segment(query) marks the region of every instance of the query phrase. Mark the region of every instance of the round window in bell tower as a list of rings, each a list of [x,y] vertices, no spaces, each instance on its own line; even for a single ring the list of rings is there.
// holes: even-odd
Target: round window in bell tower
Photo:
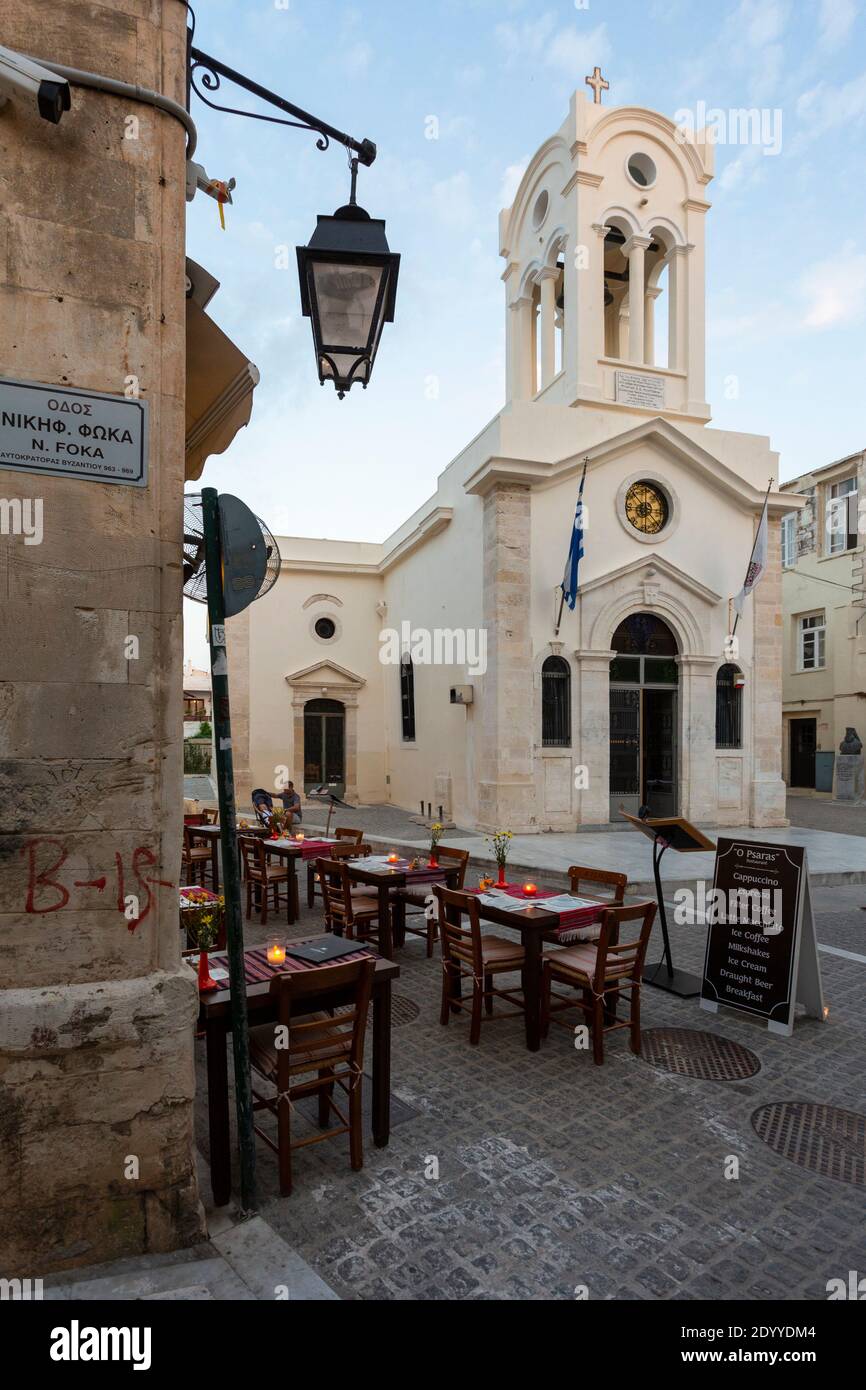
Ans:
[[[534,230],[538,231],[543,225],[547,217],[549,206],[549,193],[544,189],[537,197],[533,206],[532,215],[532,225]]]
[[[657,170],[654,161],[645,152],[636,152],[629,157],[627,164],[627,172],[632,182],[643,189],[651,188],[655,183],[657,178]]]

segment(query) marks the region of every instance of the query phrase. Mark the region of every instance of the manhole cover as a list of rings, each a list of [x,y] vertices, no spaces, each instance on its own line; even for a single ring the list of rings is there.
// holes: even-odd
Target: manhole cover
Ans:
[[[703,1080],[728,1082],[746,1079],[758,1073],[761,1064],[757,1056],[737,1042],[708,1032],[673,1028],[656,1028],[642,1031],[642,1057],[651,1065],[679,1074]]]
[[[420,1014],[420,1007],[414,1000],[406,996],[395,993],[392,996],[392,1026],[397,1027],[416,1021]]]
[[[764,1105],[755,1111],[751,1118],[752,1125],[759,1137],[776,1153],[817,1174],[861,1186],[866,1186],[866,1116],[838,1108],[809,1102],[783,1102]]]

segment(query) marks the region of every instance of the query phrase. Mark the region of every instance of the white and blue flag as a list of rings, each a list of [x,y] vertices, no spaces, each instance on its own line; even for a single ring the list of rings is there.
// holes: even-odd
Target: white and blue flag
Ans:
[[[583,538],[584,530],[583,496],[588,460],[585,460],[580,486],[569,552],[561,587],[564,599],[571,611],[575,610],[578,585],[579,562],[584,556]]]

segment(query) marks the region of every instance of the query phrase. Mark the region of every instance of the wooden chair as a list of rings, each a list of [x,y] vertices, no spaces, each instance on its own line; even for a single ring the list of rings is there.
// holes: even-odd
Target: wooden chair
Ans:
[[[203,824],[208,825],[217,825],[219,817],[219,812],[218,808],[206,808],[202,810]]]
[[[211,884],[213,888],[213,851],[211,845],[195,841],[195,826],[185,825],[183,832],[182,859],[182,871],[185,882],[191,886],[197,882],[204,886],[206,871],[211,870]]]
[[[438,922],[435,915],[427,913],[428,900],[436,881],[421,885],[395,889],[391,897],[395,904],[394,917],[395,937],[400,938],[406,932],[426,938],[427,957],[431,959],[438,932]],[[440,844],[437,851],[440,862],[449,860],[459,865],[459,876],[455,887],[458,891],[463,890],[470,852]],[[411,927],[407,919],[416,918],[420,915],[424,917],[424,927]]]
[[[315,861],[322,893],[326,927],[330,931],[336,931],[351,939],[356,937],[366,943],[374,938],[378,946],[379,902],[377,894],[359,885],[353,890],[344,860],[339,858],[320,858]]]
[[[613,907],[605,911],[597,944],[584,943],[545,955],[542,970],[542,1005],[541,1014],[542,1036],[547,1036],[552,1014],[574,1007],[580,1007],[588,1017],[592,1032],[594,1061],[598,1066],[603,1063],[604,1051],[603,1036],[605,1032],[629,1027],[631,1051],[640,1054],[640,988],[646,952],[657,908],[653,901],[629,907]],[[619,944],[618,937],[621,924],[641,921],[638,939]],[[630,992],[629,1020],[621,1022],[616,1015],[620,993],[625,990]],[[581,992],[581,999],[554,994],[552,987],[554,980]]]
[[[332,848],[340,852],[333,857],[340,857],[345,851],[345,846],[356,853],[360,853],[363,837],[363,830],[343,827],[335,829],[334,833],[337,843]],[[307,870],[307,895],[308,907],[314,907],[318,879],[314,860],[310,861]]]
[[[348,1132],[351,1168],[357,1171],[363,1167],[362,1077],[365,1033],[375,962],[369,959],[313,970],[276,975],[271,981],[270,992],[277,997],[277,1025],[267,1024],[249,1030],[250,1062],[255,1073],[274,1085],[277,1094],[266,1097],[253,1088],[253,1111],[269,1110],[277,1118],[277,1143],[256,1124],[255,1133],[277,1154],[281,1195],[288,1196],[292,1190],[292,1151]],[[308,1013],[307,999],[321,987],[322,969],[327,969],[329,987],[344,988],[351,997],[350,1008],[338,1014]],[[319,1133],[292,1140],[292,1110],[296,1100],[317,1094]],[[334,1101],[334,1090],[338,1085],[348,1098],[348,1115]],[[288,1045],[276,1046],[276,1026],[283,1028]],[[332,1111],[338,1122],[328,1129]]]
[[[576,895],[580,895],[582,886],[591,884],[602,887],[608,887],[613,891],[610,900],[612,906],[622,906],[628,882],[628,875],[613,871],[577,866],[571,866],[568,871],[570,879],[570,891]]]
[[[434,885],[433,891],[438,903],[443,976],[440,1023],[447,1026],[452,1012],[469,1009],[471,1013],[470,1044],[477,1044],[480,1039],[482,1008],[486,1009],[487,1021],[496,1021],[524,1013],[522,992],[495,989],[493,981],[496,974],[521,971],[524,963],[524,951],[521,945],[496,935],[483,935],[481,931],[478,899],[474,895]],[[494,996],[517,1005],[517,1009],[493,1016]],[[472,982],[471,1004],[462,999],[462,980],[469,978]],[[469,931],[463,930],[460,925],[464,912],[469,918]]]
[[[258,836],[240,835],[238,839],[242,862],[243,876],[246,882],[246,918],[251,917],[253,888],[258,889],[261,926],[267,925],[268,909],[268,892],[273,889],[273,910],[279,911],[281,886],[285,887],[287,903],[291,889],[289,868],[268,859],[265,847],[267,842]]]

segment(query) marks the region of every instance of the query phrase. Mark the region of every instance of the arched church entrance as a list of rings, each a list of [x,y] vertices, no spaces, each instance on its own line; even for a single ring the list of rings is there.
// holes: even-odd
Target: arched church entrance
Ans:
[[[306,792],[316,785],[327,784],[333,793],[342,798],[346,789],[345,754],[345,707],[341,702],[328,699],[316,699],[307,702],[304,707],[304,787]]]
[[[635,815],[641,806],[648,806],[653,816],[673,816],[678,814],[678,753],[677,742],[679,675],[677,641],[669,627],[655,615],[641,612],[630,615],[618,627],[610,644],[616,655],[612,661],[610,675],[610,820],[617,820],[620,806]]]

